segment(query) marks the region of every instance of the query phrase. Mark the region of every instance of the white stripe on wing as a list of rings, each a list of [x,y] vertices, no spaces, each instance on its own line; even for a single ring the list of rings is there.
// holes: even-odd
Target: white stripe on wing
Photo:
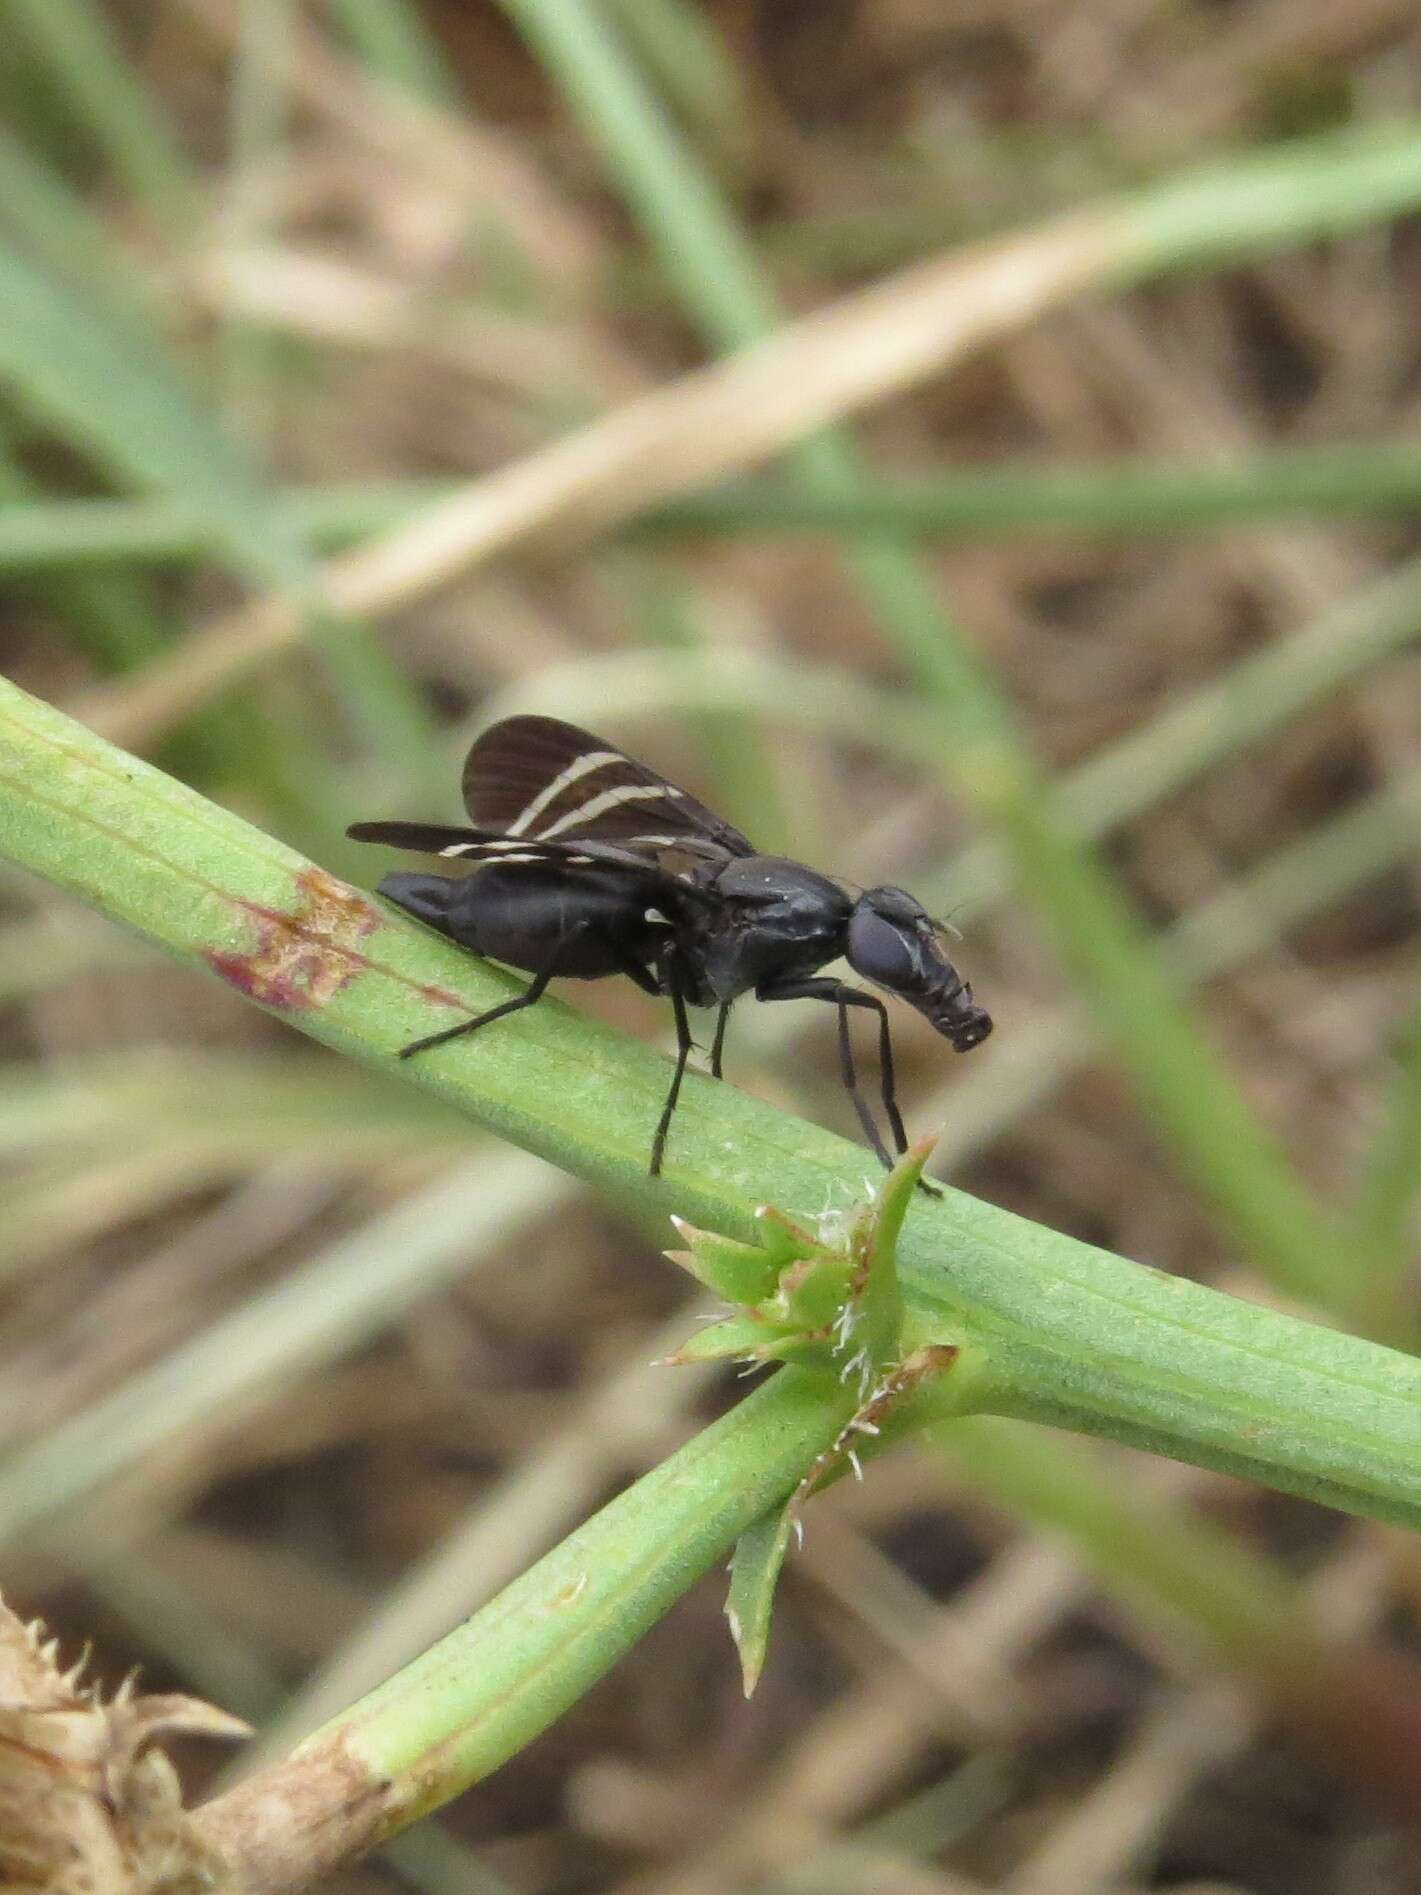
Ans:
[[[589,774],[614,764],[625,764],[626,760],[620,752],[605,750],[586,752],[576,758],[539,791],[507,828],[506,833],[511,836],[523,836],[532,822],[565,790]]]
[[[591,822],[607,811],[624,803],[640,801],[662,801],[683,797],[685,793],[663,783],[652,784],[638,783],[608,789],[564,815],[540,833],[539,840],[549,840],[564,830]]]

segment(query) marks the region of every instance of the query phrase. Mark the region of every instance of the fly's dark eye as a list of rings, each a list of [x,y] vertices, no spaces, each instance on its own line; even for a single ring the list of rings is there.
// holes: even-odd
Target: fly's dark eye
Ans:
[[[852,918],[848,932],[847,957],[853,969],[865,978],[891,990],[901,988],[914,976],[916,964],[910,943],[902,928],[872,912],[860,909]]]

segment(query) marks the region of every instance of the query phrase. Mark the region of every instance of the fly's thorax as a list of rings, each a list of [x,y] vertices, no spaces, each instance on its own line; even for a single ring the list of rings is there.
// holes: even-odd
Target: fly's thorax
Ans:
[[[804,865],[785,858],[754,856],[727,861],[706,884],[718,900],[694,921],[687,940],[706,985],[718,1000],[728,1001],[772,978],[792,978],[813,973],[842,954],[852,903],[838,884]]]

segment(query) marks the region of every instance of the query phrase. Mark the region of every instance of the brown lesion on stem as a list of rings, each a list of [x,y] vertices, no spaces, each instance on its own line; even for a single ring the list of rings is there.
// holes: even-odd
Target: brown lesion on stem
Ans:
[[[314,865],[296,875],[298,898],[290,913],[243,900],[237,903],[256,927],[256,944],[246,951],[209,950],[204,957],[214,971],[260,1005],[285,1010],[304,1010],[326,1006],[369,963],[359,944],[379,926],[382,918],[367,897]]]
[[[192,1822],[205,1841],[230,1865],[243,1895],[291,1895],[370,1852],[411,1818],[391,1780],[371,1773],[370,1766],[353,1752],[346,1737],[334,1732],[314,1737],[283,1762],[252,1777],[193,1813]]]

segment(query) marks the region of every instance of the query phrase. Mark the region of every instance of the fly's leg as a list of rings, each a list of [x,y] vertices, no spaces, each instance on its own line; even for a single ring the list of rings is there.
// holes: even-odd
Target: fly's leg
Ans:
[[[556,971],[556,964],[567,937],[563,937],[547,963],[533,977],[527,989],[521,994],[455,1026],[418,1040],[401,1048],[398,1056],[403,1059],[472,1033],[500,1019],[534,1005],[541,999]]]
[[[732,1002],[723,1002],[719,1009],[711,1053],[711,1075],[718,1080],[723,1079],[722,1058],[726,1030]]]
[[[896,1079],[888,1014],[884,1003],[875,996],[826,976],[800,979],[763,983],[756,990],[757,998],[765,1001],[804,998],[821,1000],[834,1004],[838,1010],[838,1032],[841,1078],[871,1147],[885,1168],[891,1169],[893,1161],[858,1087],[848,1022],[848,1008],[857,1007],[877,1013],[879,1025],[881,1099],[894,1139],[895,1150],[900,1157],[909,1147],[896,1096]],[[933,1197],[941,1194],[928,1180],[920,1180],[920,1188]]]
[[[649,1169],[651,1176],[660,1176],[667,1136],[678,1099],[688,1059],[693,1046],[678,967],[673,957],[668,955],[664,963],[665,985],[672,1002],[677,1035],[677,1060],[673,1078],[653,1141]]]

